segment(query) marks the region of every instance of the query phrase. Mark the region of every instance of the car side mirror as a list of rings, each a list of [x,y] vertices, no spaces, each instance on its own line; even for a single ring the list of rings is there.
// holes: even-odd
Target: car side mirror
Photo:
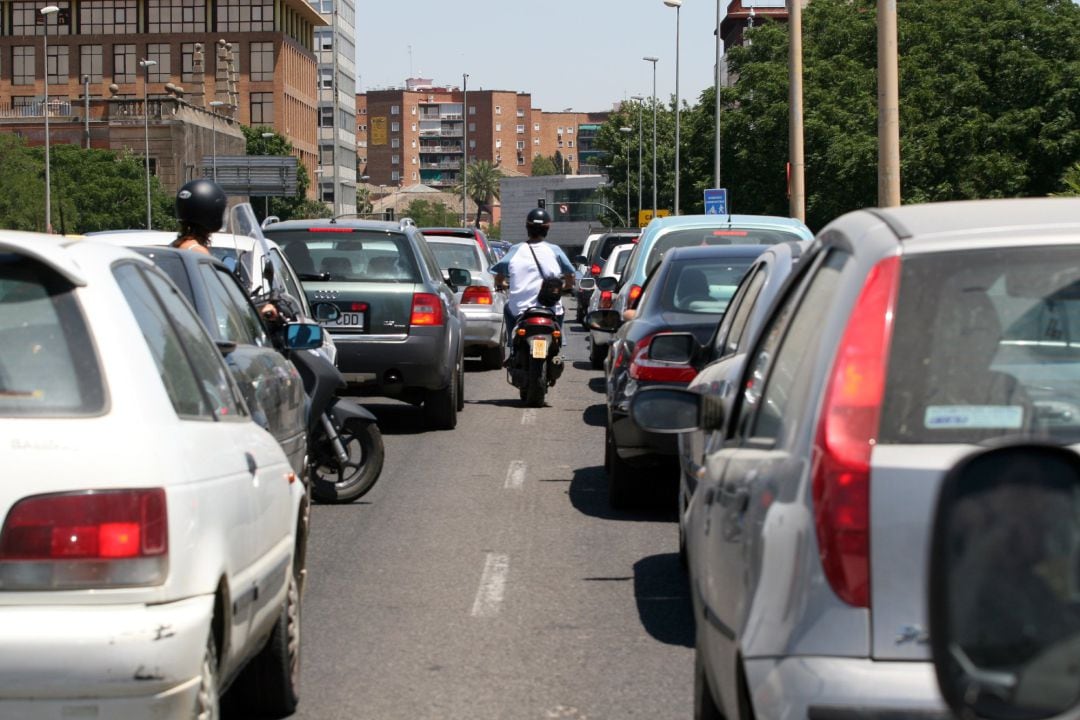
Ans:
[[[619,312],[614,310],[597,310],[588,313],[585,318],[587,327],[591,330],[606,332],[615,332],[622,325],[622,320]]]
[[[596,279],[596,289],[603,291],[614,291],[618,285],[618,279],[612,276],[604,276]]]
[[[579,281],[579,286],[581,290],[594,290],[596,286],[596,280],[590,277],[588,278],[583,277]]]
[[[1014,444],[976,453],[961,460],[944,478],[934,519],[930,558],[929,591],[930,637],[934,664],[942,695],[956,717],[992,720],[1076,717],[1080,709],[1080,686],[1075,669],[1080,665],[1080,456],[1065,447],[1035,444]]]
[[[324,302],[320,302],[312,305],[312,312],[316,320],[320,322],[336,322],[341,316],[340,310],[335,304]]]
[[[451,268],[447,270],[447,282],[454,288],[468,287],[472,281],[471,273],[467,270],[459,268]]]
[[[285,331],[285,347],[290,350],[307,350],[319,348],[323,343],[323,329],[321,325],[313,323],[296,322],[298,323],[287,323]]]
[[[630,416],[638,426],[647,431],[659,434],[674,434],[693,431],[700,428],[708,430],[717,429],[723,425],[723,412],[721,402],[716,398],[683,388],[669,387],[649,387],[639,390],[633,397],[630,404]]]
[[[578,255],[573,258],[573,263],[576,265],[583,265],[588,263],[588,258],[584,255]]]
[[[273,264],[268,257],[264,256],[262,259],[262,264],[261,268],[263,281],[269,288],[273,288],[275,272]]]
[[[649,359],[658,361],[682,365],[691,365],[701,346],[692,333],[663,333],[655,336],[649,346]]]

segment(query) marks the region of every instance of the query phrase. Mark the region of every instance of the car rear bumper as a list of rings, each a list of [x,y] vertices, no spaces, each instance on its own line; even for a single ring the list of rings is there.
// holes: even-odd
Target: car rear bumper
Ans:
[[[615,449],[619,457],[628,462],[645,464],[660,455],[667,456],[675,456],[678,452],[678,436],[673,434],[658,434],[645,431],[626,414],[616,411],[610,413],[610,426],[615,442]]]
[[[946,720],[952,717],[941,698],[932,664],[927,662],[882,662],[858,658],[816,657],[745,659],[745,670],[755,716],[791,720],[899,720],[904,717],[919,720]]]
[[[479,346],[490,347],[500,347],[504,344],[501,335],[504,319],[502,310],[492,310],[490,306],[483,306],[484,309],[462,306],[462,311],[465,317],[464,335],[466,348]]]
[[[410,389],[436,390],[445,387],[451,375],[449,371],[444,328],[437,328],[438,334],[432,333],[429,328],[413,328],[408,335],[335,335],[335,342],[338,352],[338,368],[352,388],[366,394],[395,397]]]
[[[34,606],[0,607],[0,632],[5,650],[0,655],[0,717],[31,719],[85,717],[119,719],[191,717],[200,683],[200,671],[213,613],[213,597],[208,595],[160,605],[74,606]]]

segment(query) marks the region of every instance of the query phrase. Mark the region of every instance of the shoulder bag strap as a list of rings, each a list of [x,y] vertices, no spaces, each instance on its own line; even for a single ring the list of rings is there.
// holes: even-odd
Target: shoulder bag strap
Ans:
[[[546,280],[548,276],[544,272],[542,267],[538,260],[538,258],[535,253],[530,243],[528,245],[529,249],[534,258],[534,262],[535,262],[542,279]]]

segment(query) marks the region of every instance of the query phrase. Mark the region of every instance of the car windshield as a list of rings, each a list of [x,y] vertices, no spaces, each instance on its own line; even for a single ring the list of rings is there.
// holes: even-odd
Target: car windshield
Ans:
[[[0,253],[0,417],[76,416],[100,413],[104,409],[105,394],[100,370],[89,332],[76,300],[73,287],[55,272],[38,262],[13,253]]]
[[[290,263],[302,279],[321,279],[329,281],[388,282],[419,282],[420,278],[408,239],[403,234],[319,227],[310,229],[273,232],[272,237],[282,248]]]
[[[667,275],[660,301],[662,309],[686,313],[719,314],[724,312],[747,270],[753,262],[754,258],[698,259],[673,263]]]
[[[742,228],[727,228],[705,227],[673,230],[658,237],[650,249],[645,269],[648,274],[662,261],[664,253],[673,248],[692,246],[740,245],[770,245],[788,241],[802,239],[797,234],[777,229]]]
[[[903,265],[879,443],[930,443],[979,442],[1006,435],[1035,434],[1069,442],[1080,442],[1080,267],[1074,247],[1027,247],[918,255],[907,258]]]
[[[474,243],[470,245],[459,243],[453,243],[428,240],[429,245],[441,268],[445,269],[454,268],[460,268],[472,271],[481,271],[479,252],[479,246]]]

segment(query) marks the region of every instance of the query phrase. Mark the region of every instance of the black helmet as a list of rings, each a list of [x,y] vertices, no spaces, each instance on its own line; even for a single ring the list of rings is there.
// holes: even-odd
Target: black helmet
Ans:
[[[198,179],[187,182],[177,193],[175,207],[178,220],[214,232],[222,227],[227,201],[226,195],[220,186],[208,179]]]
[[[529,212],[526,221],[526,228],[529,236],[546,237],[550,225],[552,221],[551,215],[543,208],[538,207]]]

